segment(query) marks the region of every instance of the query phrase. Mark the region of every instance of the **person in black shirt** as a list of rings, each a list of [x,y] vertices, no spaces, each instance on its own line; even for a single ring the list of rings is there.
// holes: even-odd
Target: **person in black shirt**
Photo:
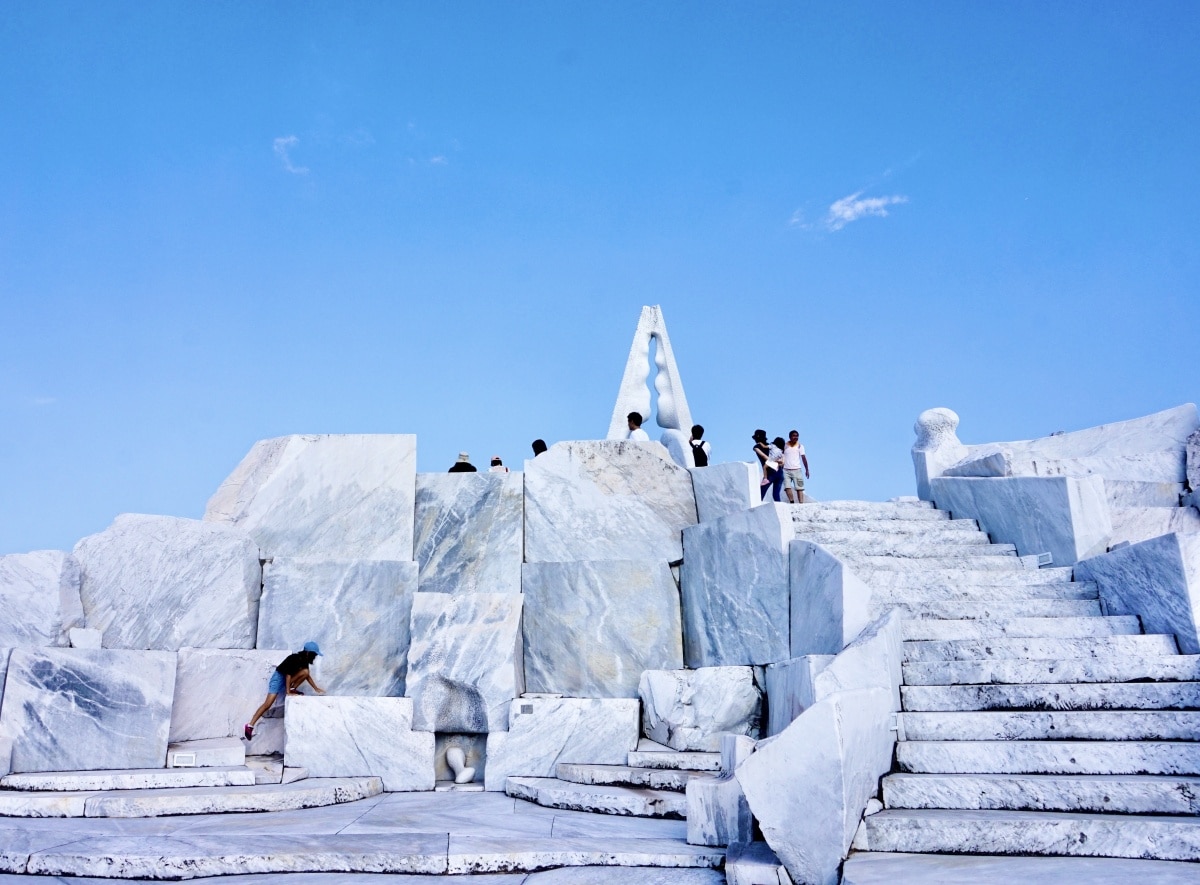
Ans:
[[[456,463],[449,468],[448,473],[477,472],[477,468],[470,463],[469,454],[466,452],[460,452]]]
[[[267,712],[280,694],[295,695],[303,694],[298,690],[303,683],[308,682],[318,694],[325,694],[324,690],[315,683],[310,674],[310,666],[321,653],[317,642],[310,641],[305,643],[301,651],[288,655],[276,668],[269,681],[267,696],[262,705],[257,709],[249,723],[244,726],[244,737],[250,741],[253,737],[255,724]]]

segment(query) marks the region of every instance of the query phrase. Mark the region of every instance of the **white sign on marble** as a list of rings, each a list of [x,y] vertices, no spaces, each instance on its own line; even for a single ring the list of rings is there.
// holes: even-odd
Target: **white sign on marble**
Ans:
[[[419,592],[413,602],[406,693],[414,702],[414,727],[421,731],[479,733],[507,729],[510,701],[524,691],[521,626],[522,595],[474,593],[459,595]]]
[[[83,538],[76,546],[73,554],[82,569],[81,599],[89,627],[102,630],[104,648],[175,650],[184,647],[253,648],[261,578],[258,546],[244,533],[230,527],[181,518],[123,513],[103,532]]]
[[[642,710],[643,734],[650,739],[677,750],[714,752],[719,750],[723,733],[760,737],[763,699],[758,676],[753,667],[713,667],[694,670],[647,670],[642,673],[639,688]]]
[[[417,563],[386,560],[334,560],[277,558],[264,567],[264,587],[258,627],[259,647],[299,649],[309,640],[318,642],[322,652],[313,669],[315,681],[331,694],[374,696],[400,696],[404,694],[411,611],[417,583]]]
[[[525,677],[529,692],[549,692],[581,697],[637,697],[640,674],[646,669],[678,669],[683,667],[679,593],[668,565],[661,561],[546,562],[525,564],[523,572],[524,605]]]
[[[289,436],[259,441],[209,500],[204,520],[236,526],[251,534],[267,556],[321,558],[413,560],[416,436],[404,434],[324,434]]]
[[[628,434],[627,415],[636,411],[648,422],[650,417],[651,397],[648,384],[650,375],[650,349],[652,341],[656,344],[654,363],[656,371],[654,386],[657,394],[657,422],[660,427],[683,432],[691,431],[692,421],[660,306],[643,306],[633,340],[607,435],[608,440],[625,440]]]
[[[46,550],[0,556],[0,647],[15,646],[43,647],[48,646],[68,646],[68,631],[84,624],[84,615],[80,597],[80,569],[75,559],[65,552]]]
[[[690,469],[699,523],[708,522],[730,514],[742,512],[760,503],[760,483],[761,471],[756,465],[739,461],[733,461]]]

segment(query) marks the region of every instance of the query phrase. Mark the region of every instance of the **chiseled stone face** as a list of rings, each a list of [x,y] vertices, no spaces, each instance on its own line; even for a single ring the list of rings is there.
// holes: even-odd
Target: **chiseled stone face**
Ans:
[[[242,728],[267,694],[268,682],[277,665],[291,652],[287,649],[239,650],[184,648],[178,654],[169,737],[172,742],[242,736]],[[247,754],[258,755],[283,752],[283,732],[281,718],[269,717],[261,720],[256,727],[254,740],[246,747]],[[282,708],[281,697],[276,703]]]
[[[682,646],[679,594],[667,563],[660,561],[602,561],[580,562],[527,563],[523,570],[524,602],[525,675],[527,690],[581,697],[637,697],[639,676],[646,669],[678,669],[682,667]]]
[[[476,593],[461,595],[421,592],[414,597],[406,693],[414,702],[414,727],[421,731],[479,733],[508,728],[509,701],[523,692],[521,621],[522,595]]]
[[[253,648],[261,581],[259,549],[247,534],[231,527],[175,517],[123,514],[105,531],[82,539],[73,550],[82,570],[81,596],[89,627],[102,630],[104,648],[176,650],[182,647]]]
[[[411,610],[417,582],[417,563],[383,560],[335,560],[278,558],[265,566],[263,595],[258,628],[259,647],[299,649],[309,640],[316,641],[323,652],[313,667],[313,679],[331,694],[371,696],[400,696],[404,694]]]
[[[715,752],[720,749],[722,732],[759,738],[762,721],[762,693],[753,667],[716,667],[696,670],[646,670],[641,676],[639,693],[642,703],[643,732],[648,738],[677,750]]]
[[[240,527],[256,540],[266,556],[325,558],[412,560],[416,449],[415,435],[344,434],[340,435],[296,435],[259,441],[208,502],[204,520]]]
[[[0,647],[17,646],[36,647],[69,645],[68,631],[83,624],[84,616],[80,598],[80,572],[78,564],[72,556],[62,551],[36,551],[31,553],[0,556]]]
[[[458,593],[520,593],[524,522],[523,507],[523,474],[514,472],[513,473],[418,474],[416,479],[415,556],[420,568],[418,588],[421,592]]]
[[[175,653],[148,651],[59,649],[15,649],[10,656],[3,705],[0,714],[0,737],[13,740],[12,767],[13,772],[149,768],[162,767],[165,763],[176,662]]]

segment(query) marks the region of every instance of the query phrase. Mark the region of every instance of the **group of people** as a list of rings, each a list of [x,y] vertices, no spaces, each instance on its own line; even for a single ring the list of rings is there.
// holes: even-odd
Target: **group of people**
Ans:
[[[768,490],[772,491],[773,501],[781,502],[781,488],[785,491],[788,502],[794,504],[805,503],[805,480],[811,476],[804,446],[800,443],[798,430],[791,430],[787,442],[780,436],[769,442],[765,429],[757,429],[752,436],[754,443],[753,449],[762,470],[760,498],[765,499]]]
[[[710,447],[708,442],[703,440],[704,428],[698,424],[692,426],[689,444],[693,457],[694,467],[708,467]],[[628,413],[627,418],[629,432],[626,439],[634,441],[651,441],[648,433],[642,429],[643,418],[640,413],[635,411]]]
[[[449,469],[447,473],[467,473],[478,472],[477,468],[471,463],[469,453],[465,452],[460,452],[456,461]],[[503,462],[499,455],[493,455],[487,472],[494,473],[508,473],[509,469]],[[531,445],[535,457],[547,451],[547,445],[543,439],[536,439]]]

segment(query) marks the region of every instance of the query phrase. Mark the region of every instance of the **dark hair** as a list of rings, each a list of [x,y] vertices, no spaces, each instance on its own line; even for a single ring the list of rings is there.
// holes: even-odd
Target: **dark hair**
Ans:
[[[638,427],[642,426],[643,419],[640,413],[635,411],[629,413],[627,417],[628,421]]]
[[[767,440],[766,431],[762,429],[756,429],[753,434],[752,438],[756,441],[765,443]]]
[[[789,431],[789,436],[793,434],[795,434],[799,437],[798,430],[792,429],[794,430]]]
[[[547,451],[547,445],[543,439],[535,439],[532,444],[532,449],[535,457]]]
[[[701,425],[697,424],[691,428],[691,435],[693,439],[699,439],[704,435],[704,429]]]
[[[776,437],[771,443],[777,447],[782,448],[785,444],[785,440],[781,437]]]
[[[491,459],[491,465],[502,465],[501,457],[496,456]]]

